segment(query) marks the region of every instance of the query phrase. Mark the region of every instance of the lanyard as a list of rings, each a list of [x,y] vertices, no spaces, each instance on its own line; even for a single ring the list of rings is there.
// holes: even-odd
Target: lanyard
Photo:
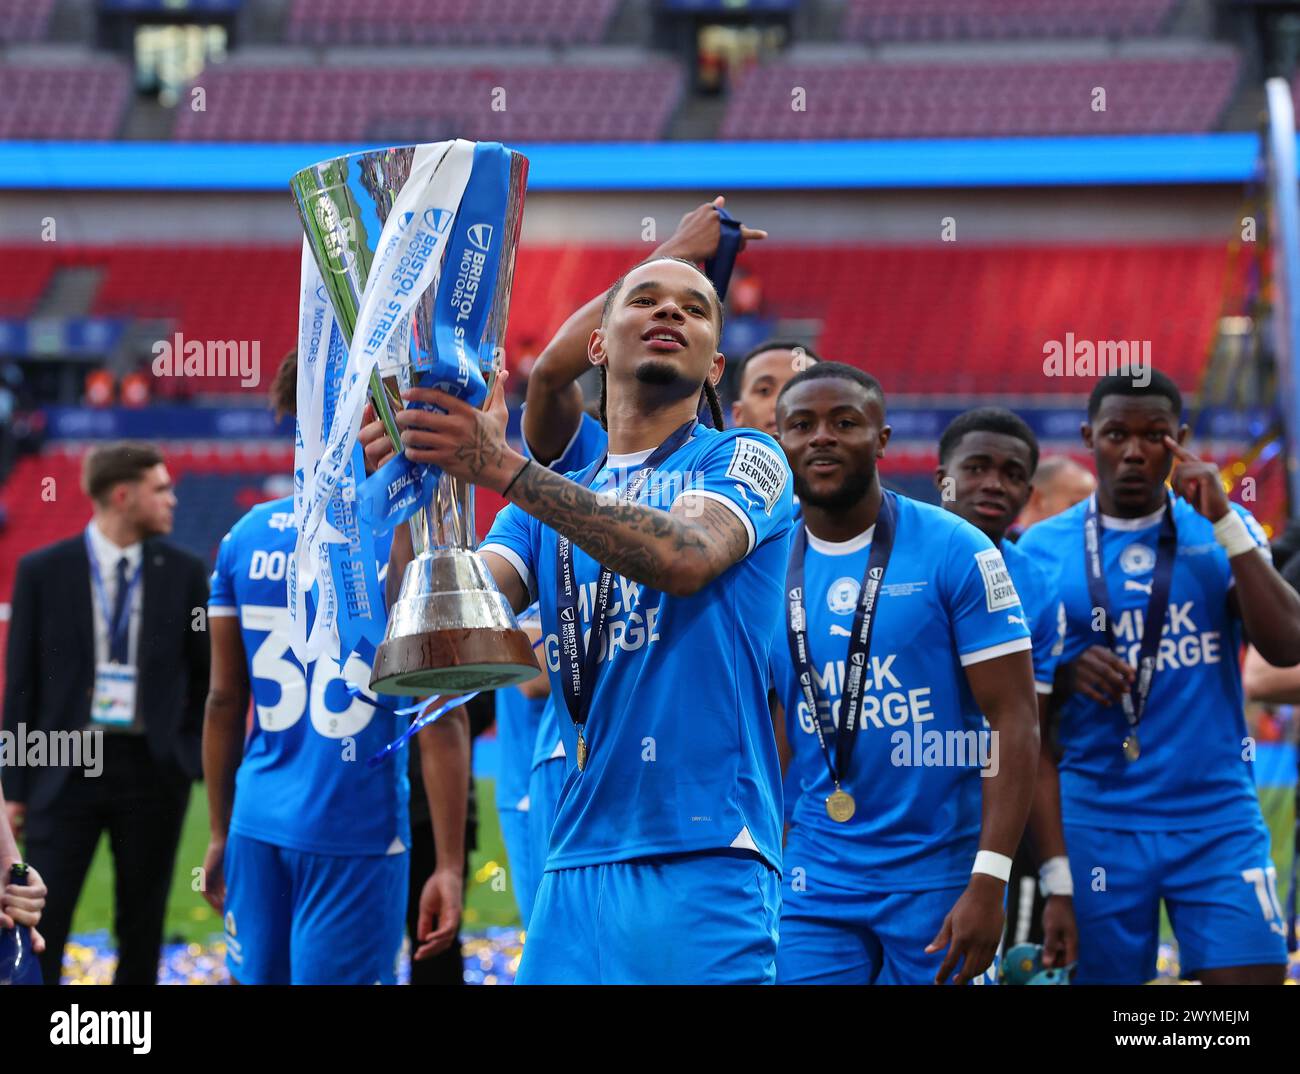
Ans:
[[[561,535],[557,543],[557,605],[560,638],[561,680],[566,706],[581,738],[594,690],[598,657],[608,608],[613,572],[607,567],[601,567],[591,611],[590,631],[585,649],[580,653],[581,624],[578,612],[578,586],[575,578],[572,543],[568,537]],[[634,502],[653,471],[691,438],[697,423],[693,418],[673,432],[645,461],[629,482],[620,500],[625,504]],[[605,456],[582,484],[587,488],[605,465]],[[585,761],[585,748],[580,752]]]
[[[115,622],[112,618],[113,612],[100,571],[96,553],[87,530],[84,534],[92,580],[108,633],[108,650],[110,654],[115,650],[116,644],[124,639],[129,628],[131,609],[135,590],[141,579],[143,563],[143,556],[132,577],[128,580],[124,594],[120,594],[121,602],[119,612]]]
[[[837,791],[846,774],[857,736],[855,732],[862,705],[863,687],[869,656],[878,593],[892,553],[895,521],[892,493],[883,491],[867,564],[860,588],[847,656],[840,725],[837,731],[828,705],[824,718],[817,704],[812,659],[808,642],[804,587],[804,562],[807,542],[806,527],[800,524],[794,536],[787,573],[787,630],[789,647],[795,672],[811,716],[832,783]],[[834,736],[835,751],[833,759],[827,740],[828,736]]]
[[[1130,741],[1136,743],[1135,733],[1143,714],[1152,684],[1158,647],[1168,606],[1177,542],[1172,503],[1166,498],[1165,515],[1158,540],[1152,584],[1145,615],[1139,652],[1138,673],[1135,683],[1122,697],[1123,711],[1130,730]],[[1106,642],[1112,653],[1116,647],[1109,597],[1103,570],[1097,500],[1095,493],[1089,501],[1084,524],[1084,547],[1085,569],[1092,608],[1101,611]]]

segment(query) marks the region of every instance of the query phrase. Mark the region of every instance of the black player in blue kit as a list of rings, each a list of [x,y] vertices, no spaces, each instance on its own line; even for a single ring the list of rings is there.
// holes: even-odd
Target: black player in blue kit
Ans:
[[[1284,667],[1300,663],[1300,597],[1273,569],[1265,537],[1250,513],[1228,500],[1215,467],[1189,452],[1180,392],[1169,378],[1152,370],[1147,385],[1122,375],[1103,378],[1092,391],[1082,437],[1094,457],[1099,485],[1093,497],[1028,529],[1019,546],[1044,568],[1065,609],[1060,791],[1080,938],[1079,983],[1139,983],[1155,976],[1161,899],[1178,940],[1182,974],[1209,983],[1282,983],[1285,961],[1284,924],[1253,774],[1253,747],[1244,720],[1239,651],[1246,636],[1269,662]]]

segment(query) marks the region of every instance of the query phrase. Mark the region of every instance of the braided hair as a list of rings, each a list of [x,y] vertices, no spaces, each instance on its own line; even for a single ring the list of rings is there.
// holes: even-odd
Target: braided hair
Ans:
[[[602,314],[602,325],[607,320],[615,298],[621,289],[627,276],[633,269],[658,261],[673,261],[688,265],[698,270],[698,265],[686,259],[672,256],[663,256],[648,258],[621,275],[611,286],[606,293]],[[713,384],[705,379],[697,410],[707,404],[713,427],[721,431],[725,424],[719,397]],[[600,421],[603,428],[608,429],[607,408],[607,368],[603,364],[600,368],[601,388],[599,407]],[[722,303],[710,279],[710,286],[718,311],[720,339],[723,316]]]

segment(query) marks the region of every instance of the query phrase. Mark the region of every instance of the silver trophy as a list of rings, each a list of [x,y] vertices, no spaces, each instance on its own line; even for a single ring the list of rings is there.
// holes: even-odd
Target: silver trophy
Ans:
[[[472,485],[441,474],[430,505],[409,520],[415,558],[407,568],[372,670],[370,689],[388,694],[418,696],[500,688],[527,680],[540,673],[530,643],[483,560],[477,556]],[[319,163],[294,174],[290,184],[308,240],[344,340],[350,345],[382,228],[410,176],[417,147],[412,145],[356,153]],[[403,406],[399,391],[414,381],[435,349],[434,313],[440,270],[411,313],[408,355],[380,363],[370,377],[370,397],[396,451],[403,450],[394,414]],[[493,298],[479,354],[497,356],[505,333],[528,166],[526,157],[511,151],[505,230]],[[490,392],[500,365],[493,356],[482,371]]]

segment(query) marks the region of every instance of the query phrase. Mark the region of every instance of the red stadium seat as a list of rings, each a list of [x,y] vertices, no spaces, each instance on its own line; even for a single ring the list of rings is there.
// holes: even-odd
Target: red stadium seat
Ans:
[[[818,64],[777,62],[753,68],[739,80],[727,104],[719,135],[725,139],[808,139],[1168,133],[1211,130],[1226,110],[1237,82],[1239,61],[1233,52],[1216,48],[1178,57],[1071,59],[1037,62],[1018,60],[968,62],[869,62]],[[804,88],[806,111],[792,109],[793,88]],[[1094,88],[1106,89],[1105,111],[1093,111]]]
[[[872,42],[932,41],[966,39],[1092,37],[1121,38],[1155,34],[1170,16],[1177,0],[847,0],[842,31],[845,39]]]
[[[399,123],[403,139],[430,140],[457,134],[470,139],[517,141],[645,140],[662,137],[685,89],[682,68],[671,62],[650,60],[620,67],[532,65],[492,67],[403,68],[334,67],[268,68],[215,66],[206,70],[199,82],[207,91],[207,111],[180,110],[173,136],[182,141],[295,141],[383,139]],[[496,105],[503,90],[505,109]]]

